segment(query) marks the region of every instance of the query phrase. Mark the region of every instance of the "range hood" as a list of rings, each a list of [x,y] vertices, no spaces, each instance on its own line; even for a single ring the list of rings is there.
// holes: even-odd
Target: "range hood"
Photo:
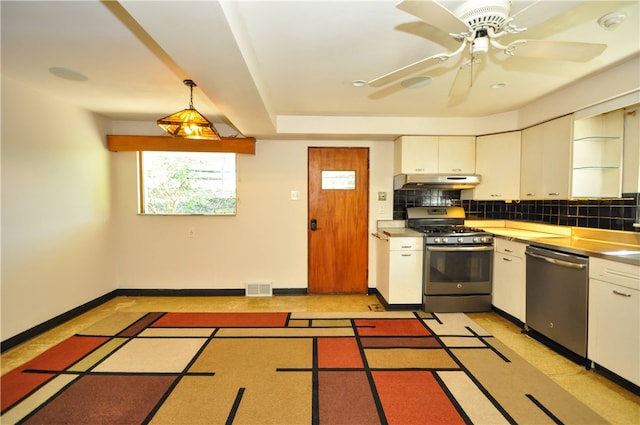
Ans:
[[[431,174],[402,174],[394,176],[394,191],[399,189],[406,190],[435,189],[469,189],[474,187],[480,183],[481,179],[480,175],[453,175]]]

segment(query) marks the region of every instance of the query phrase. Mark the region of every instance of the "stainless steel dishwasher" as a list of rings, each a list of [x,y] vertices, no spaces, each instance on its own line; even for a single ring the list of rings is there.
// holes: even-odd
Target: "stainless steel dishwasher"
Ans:
[[[582,357],[586,357],[587,351],[587,319],[588,297],[588,257],[579,256],[531,245],[526,248],[526,317],[525,328],[533,330],[575,353]]]

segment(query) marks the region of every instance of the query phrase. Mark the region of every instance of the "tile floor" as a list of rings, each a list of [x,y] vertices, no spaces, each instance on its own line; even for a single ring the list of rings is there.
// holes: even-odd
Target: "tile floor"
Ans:
[[[5,373],[37,355],[66,338],[117,311],[141,312],[158,311],[281,311],[285,312],[318,311],[335,311],[339,312],[368,311],[381,305],[375,296],[359,295],[304,295],[286,296],[279,295],[270,297],[117,297],[86,313],[1,355],[1,373]],[[640,398],[609,380],[570,361],[521,333],[520,328],[495,313],[471,313],[467,314],[485,329],[598,413],[613,424],[640,424]]]

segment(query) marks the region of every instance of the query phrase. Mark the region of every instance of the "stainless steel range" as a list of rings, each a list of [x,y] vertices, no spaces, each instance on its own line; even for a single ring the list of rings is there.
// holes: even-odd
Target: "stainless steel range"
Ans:
[[[465,214],[463,207],[444,207],[412,207],[407,209],[408,222],[407,227],[424,233],[423,309],[428,312],[470,312],[491,311],[493,248],[493,236],[479,229],[464,226]]]

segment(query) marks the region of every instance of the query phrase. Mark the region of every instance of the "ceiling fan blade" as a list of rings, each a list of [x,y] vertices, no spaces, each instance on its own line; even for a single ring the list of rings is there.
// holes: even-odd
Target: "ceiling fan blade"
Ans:
[[[465,94],[471,89],[473,80],[473,66],[478,63],[478,60],[470,59],[462,64],[459,68],[449,93],[449,97],[454,98]]]
[[[412,75],[424,70],[432,66],[440,63],[448,59],[450,55],[444,54],[439,54],[421,60],[372,80],[368,82],[368,85],[372,87],[380,87],[391,83],[406,76]]]
[[[549,59],[554,59],[578,62],[586,62],[598,56],[607,48],[607,44],[600,44],[580,42],[549,41],[541,40],[528,40],[524,39],[515,41],[507,45],[507,52],[511,52],[515,56]]]
[[[470,29],[466,23],[461,20],[454,14],[446,8],[434,0],[403,0],[396,5],[397,8],[413,15],[447,33],[451,33],[456,34],[465,32]]]

